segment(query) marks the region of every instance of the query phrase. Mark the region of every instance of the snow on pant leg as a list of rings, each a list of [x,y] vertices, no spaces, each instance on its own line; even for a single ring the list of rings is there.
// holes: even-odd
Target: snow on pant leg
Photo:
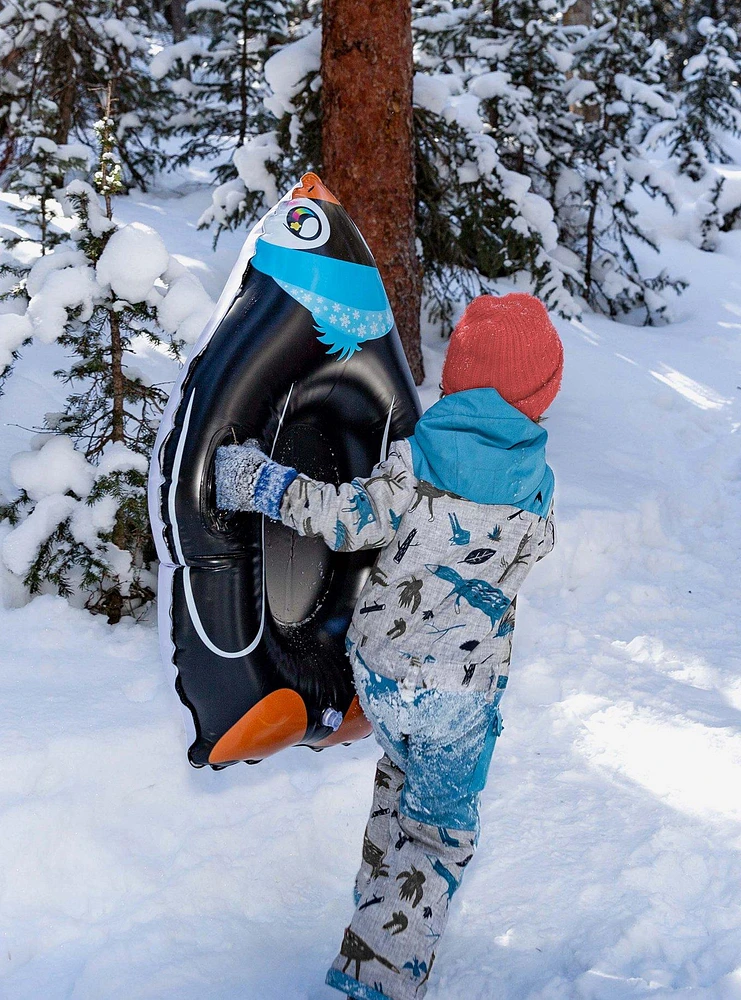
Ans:
[[[478,801],[501,724],[498,709],[481,695],[424,691],[416,695],[405,720],[409,726],[407,770],[398,817],[392,817],[390,825],[391,841],[385,860],[386,870],[364,891],[350,926],[346,929],[340,952],[327,976],[328,984],[358,1000],[422,1000],[435,962],[435,949],[447,922],[449,904],[474,853],[478,835]]]
[[[400,796],[404,781],[404,772],[395,766],[385,753],[378,763],[374,780],[374,792],[370,814],[364,834],[362,852],[362,862],[355,883],[356,902],[373,879],[378,878],[390,840],[390,821],[393,815],[398,815]]]

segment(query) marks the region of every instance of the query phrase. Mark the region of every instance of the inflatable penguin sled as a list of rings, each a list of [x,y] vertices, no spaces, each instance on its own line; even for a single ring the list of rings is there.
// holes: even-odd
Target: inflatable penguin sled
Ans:
[[[165,409],[150,468],[150,515],[160,563],[159,595],[161,647],[165,661],[176,669],[176,687],[194,729],[188,758],[193,765],[219,767],[242,760],[254,762],[295,744],[317,749],[362,738],[370,731],[354,693],[343,641],[356,600],[376,553],[333,554],[319,538],[302,538],[283,525],[253,513],[225,514],[215,504],[214,455],[220,445],[257,437],[266,454],[313,477],[338,484],[369,473],[391,440],[410,435],[419,415],[419,403],[380,276],[365,241],[342,207],[316,175],[308,174],[252,229],[207,327],[193,349]]]

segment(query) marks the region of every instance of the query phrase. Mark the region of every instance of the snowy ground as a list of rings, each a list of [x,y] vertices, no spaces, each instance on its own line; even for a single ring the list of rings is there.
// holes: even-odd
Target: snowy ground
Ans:
[[[548,419],[550,461],[556,471],[560,538],[554,554],[536,569],[520,601],[511,683],[503,706],[506,724],[484,798],[482,846],[456,902],[429,1000],[619,1000],[636,997],[741,998],[741,654],[739,650],[741,435],[741,233],[734,233],[713,256],[667,238],[665,262],[691,280],[674,325],[660,330],[631,329],[597,317],[561,327],[567,356],[564,387]],[[188,768],[177,700],[160,668],[154,627],[128,622],[112,627],[49,596],[0,613],[0,843],[0,998],[20,1000],[332,1000],[322,980],[351,912],[351,892],[377,752],[371,742],[317,754],[298,748],[256,766],[197,772]],[[154,226],[216,298],[242,241],[228,236],[212,254],[209,235],[194,228],[209,193],[194,185],[190,194],[121,198],[118,215]],[[50,374],[59,361],[59,347],[31,348],[0,402],[0,490],[8,490],[7,458],[26,444],[28,432],[16,426],[60,405],[61,393]],[[431,336],[426,344],[427,404],[434,399],[445,345]]]

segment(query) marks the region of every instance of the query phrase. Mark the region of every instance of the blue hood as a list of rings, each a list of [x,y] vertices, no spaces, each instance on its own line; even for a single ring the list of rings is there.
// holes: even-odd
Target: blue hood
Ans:
[[[422,415],[410,440],[415,476],[475,503],[512,505],[545,517],[550,506],[554,483],[553,473],[545,461],[546,431],[505,401],[494,388],[482,388],[453,393],[441,399]]]

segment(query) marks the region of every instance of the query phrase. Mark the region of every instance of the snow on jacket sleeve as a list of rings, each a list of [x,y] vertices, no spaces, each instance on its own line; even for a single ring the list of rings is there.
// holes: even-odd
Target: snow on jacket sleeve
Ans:
[[[287,489],[281,504],[281,520],[302,535],[312,537],[320,536],[334,551],[356,551],[362,549],[385,547],[395,536],[404,513],[408,509],[413,498],[416,479],[412,471],[408,443],[402,441],[392,443],[387,459],[376,465],[368,477],[355,479],[338,487],[299,475]]]

